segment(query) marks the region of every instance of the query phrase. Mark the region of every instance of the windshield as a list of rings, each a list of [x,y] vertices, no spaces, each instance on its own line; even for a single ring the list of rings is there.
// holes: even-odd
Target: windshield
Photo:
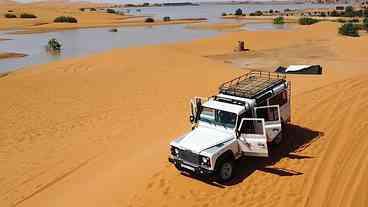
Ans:
[[[227,128],[233,128],[235,127],[237,115],[234,113],[214,109],[206,107],[203,107],[199,117],[199,120],[202,121],[207,122],[212,124],[221,125]]]

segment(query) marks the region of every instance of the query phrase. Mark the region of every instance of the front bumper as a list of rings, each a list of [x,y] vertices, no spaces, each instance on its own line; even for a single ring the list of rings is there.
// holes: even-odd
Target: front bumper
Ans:
[[[213,170],[209,170],[200,166],[194,166],[187,163],[184,163],[182,160],[169,157],[168,160],[171,163],[180,171],[183,171],[188,173],[203,176],[201,177],[211,178],[214,176],[214,172]]]

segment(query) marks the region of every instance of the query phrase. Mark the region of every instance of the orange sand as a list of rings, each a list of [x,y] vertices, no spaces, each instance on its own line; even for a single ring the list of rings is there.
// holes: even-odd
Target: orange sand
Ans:
[[[368,127],[368,81],[367,70],[368,36],[357,38],[348,38],[336,35],[336,23],[321,23],[288,31],[258,32],[236,32],[192,42],[124,49],[115,49],[105,53],[30,67],[0,78],[0,206],[64,206],[244,206],[368,206],[368,138],[366,134]],[[247,71],[239,69],[215,56],[240,57],[231,51],[238,40],[246,40],[249,48],[260,54],[264,52],[268,55],[263,62],[277,62],[280,57],[285,64],[312,63],[323,65],[325,74],[318,76],[287,76],[292,82],[292,124],[289,128],[289,139],[274,151],[271,159],[247,159],[240,162],[236,180],[224,186],[211,185],[194,178],[181,175],[167,162],[168,142],[191,128],[188,122],[189,99],[194,96],[209,96],[215,94],[218,84]],[[327,55],[313,54],[317,49],[325,51]],[[299,53],[294,53],[296,47],[301,49]],[[252,69],[252,63],[247,68]]]

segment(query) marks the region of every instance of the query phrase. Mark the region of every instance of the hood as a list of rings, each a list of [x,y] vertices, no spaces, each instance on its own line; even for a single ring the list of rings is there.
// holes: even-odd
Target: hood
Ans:
[[[229,140],[233,138],[235,136],[231,133],[222,131],[211,128],[203,127],[198,127],[192,131],[181,138],[176,144],[180,147],[186,149],[193,151],[191,152],[199,153],[204,150],[224,142]]]

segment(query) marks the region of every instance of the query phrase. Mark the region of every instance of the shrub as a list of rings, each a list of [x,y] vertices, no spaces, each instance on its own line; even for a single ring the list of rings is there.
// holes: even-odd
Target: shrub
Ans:
[[[344,19],[340,18],[336,20],[338,21],[337,22],[341,23],[345,23],[348,22]]]
[[[18,17],[14,14],[10,14],[8,13],[4,15],[6,18],[15,18]]]
[[[164,16],[166,17],[163,17],[163,21],[165,21],[166,22],[171,20],[172,19],[168,16]]]
[[[327,16],[325,12],[321,12],[320,17],[326,17]]]
[[[53,51],[60,51],[62,46],[60,42],[59,42],[54,38],[53,38],[49,40],[47,45],[47,49]]]
[[[365,17],[363,20],[363,24],[367,26],[368,26],[368,17]]]
[[[341,15],[335,10],[333,10],[330,14],[330,16],[335,17],[337,17]]]
[[[363,24],[364,28],[368,31],[368,17],[366,17],[365,19],[364,17]]]
[[[285,23],[284,18],[280,16],[281,17],[278,17],[274,18],[273,23],[276,24],[284,24]]]
[[[60,17],[56,17],[54,20],[55,23],[76,23],[78,22],[76,18],[69,16],[58,16]]]
[[[226,16],[228,15],[224,12],[223,14],[222,12],[222,16]]]
[[[37,18],[37,16],[33,14],[26,13],[22,13],[20,16],[20,18]]]
[[[90,8],[90,11],[97,11],[97,9],[95,8]]]
[[[359,19],[350,19],[352,20],[348,20],[348,22],[355,23],[359,23]]]
[[[15,12],[12,10],[8,10],[8,12]]]
[[[264,14],[260,11],[257,11],[253,13],[248,14],[251,16],[261,16]],[[276,10],[275,13],[277,13]]]
[[[84,12],[85,10],[85,8],[80,8],[80,11]]]
[[[155,20],[153,18],[149,17],[150,18],[146,18],[145,21],[147,23],[153,23]]]
[[[109,8],[105,11],[108,13],[116,14],[115,13],[117,12],[113,9]]]
[[[242,9],[238,8],[235,12],[235,15],[240,16],[244,13],[243,12]]]
[[[299,24],[304,25],[311,25],[317,23],[319,20],[311,18],[306,17],[302,17],[304,18],[301,18],[298,20]]]
[[[358,27],[352,23],[345,23],[347,24],[343,24],[339,29],[338,32],[343,35],[355,37],[358,37],[359,35],[358,31]]]

